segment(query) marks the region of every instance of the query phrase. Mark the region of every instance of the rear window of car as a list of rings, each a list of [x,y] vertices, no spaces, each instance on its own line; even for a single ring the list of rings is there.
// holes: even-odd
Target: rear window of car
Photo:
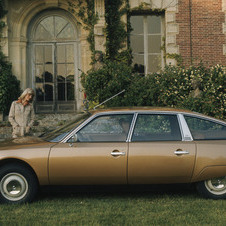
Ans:
[[[132,138],[132,141],[179,141],[182,139],[177,117],[176,115],[154,114],[139,114],[136,122]]]
[[[219,140],[226,139],[226,126],[223,125],[212,121],[210,120],[205,119],[191,116],[186,116],[187,115],[184,116],[192,135],[194,140]]]

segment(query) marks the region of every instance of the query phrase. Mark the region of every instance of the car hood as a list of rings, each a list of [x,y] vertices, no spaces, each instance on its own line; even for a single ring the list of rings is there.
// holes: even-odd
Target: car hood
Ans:
[[[45,147],[50,147],[56,144],[57,143],[53,143],[45,141],[43,139],[36,137],[23,137],[19,138],[13,139],[8,139],[2,142],[0,142],[0,151],[3,150],[8,150],[13,149],[11,150],[20,149],[32,148]]]

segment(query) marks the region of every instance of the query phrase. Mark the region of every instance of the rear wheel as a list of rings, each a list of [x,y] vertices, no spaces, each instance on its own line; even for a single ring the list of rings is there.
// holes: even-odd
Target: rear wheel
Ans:
[[[37,193],[38,187],[37,179],[36,178],[33,172],[28,168],[24,166],[17,164],[10,164],[3,166],[0,170],[0,202],[3,203],[20,203],[31,202],[34,198]]]
[[[216,199],[222,199],[226,198],[226,176],[224,177],[222,177],[209,180],[203,181],[197,183],[197,189],[200,194],[207,198]]]

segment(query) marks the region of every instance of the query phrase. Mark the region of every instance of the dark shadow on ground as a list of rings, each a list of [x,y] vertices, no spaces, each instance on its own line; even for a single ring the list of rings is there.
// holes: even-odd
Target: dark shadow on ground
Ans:
[[[158,196],[158,197],[166,195],[179,196],[195,196],[199,197],[193,185],[183,184],[175,184],[171,185],[134,185],[126,186],[118,185],[96,186],[52,186],[42,187],[38,196],[38,200],[53,199],[57,198],[84,197],[96,198],[100,197],[117,197],[121,198],[123,197],[127,198],[132,197],[153,197]]]

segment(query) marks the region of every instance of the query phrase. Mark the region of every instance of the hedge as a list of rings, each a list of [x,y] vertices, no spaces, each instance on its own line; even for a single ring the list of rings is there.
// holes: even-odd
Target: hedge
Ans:
[[[181,66],[166,66],[162,72],[148,75],[144,77],[138,74],[134,74],[129,66],[118,62],[111,62],[107,61],[102,68],[96,71],[91,70],[86,74],[82,74],[82,83],[88,99],[90,102],[100,103],[124,89],[127,89],[124,93],[113,99],[105,103],[105,107],[126,106],[159,106],[166,107],[183,108],[198,112],[221,119],[226,119],[226,111],[225,107],[226,101],[226,74],[223,66],[217,65],[210,68],[206,68],[201,64],[197,66],[192,66],[188,68]]]

